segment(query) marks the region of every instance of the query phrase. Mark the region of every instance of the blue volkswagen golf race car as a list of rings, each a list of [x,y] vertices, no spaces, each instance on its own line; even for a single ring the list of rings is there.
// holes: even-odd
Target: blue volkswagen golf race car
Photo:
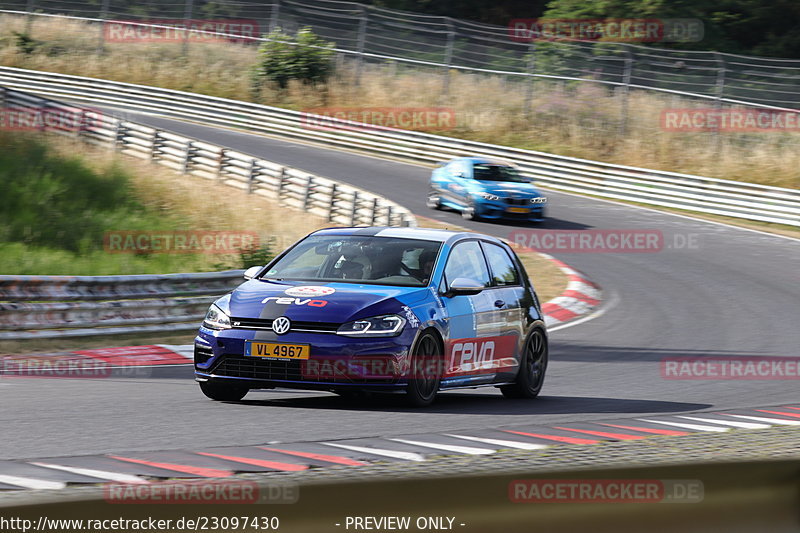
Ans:
[[[195,376],[203,393],[213,400],[240,401],[249,390],[282,387],[331,391],[345,395],[364,391],[403,392],[411,405],[424,406],[432,403],[437,391],[495,385],[509,398],[533,398],[540,393],[548,361],[547,333],[538,299],[519,258],[505,242],[486,235],[429,228],[329,228],[311,233],[263,267],[252,267],[245,272],[246,282],[211,305],[194,342]]]
[[[534,186],[529,178],[522,176],[516,167],[508,163],[484,158],[472,157],[462,157],[443,163],[432,172],[427,200],[428,207],[435,209],[448,208],[460,211],[464,219],[510,219],[532,222],[540,222],[544,219],[547,200]]]

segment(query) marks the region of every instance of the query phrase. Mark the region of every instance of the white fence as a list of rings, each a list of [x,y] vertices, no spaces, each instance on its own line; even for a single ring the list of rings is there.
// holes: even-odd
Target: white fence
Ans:
[[[318,127],[314,116],[291,110],[160,88],[60,74],[4,67],[0,67],[0,84],[7,87],[99,106],[112,106],[211,125],[242,129],[273,136],[336,148],[359,151],[418,163],[431,164],[457,156],[480,155],[510,160],[518,164],[522,172],[548,188],[640,203],[752,220],[800,226],[800,190],[762,185],[611,164],[415,132],[378,127],[324,117],[324,128]]]

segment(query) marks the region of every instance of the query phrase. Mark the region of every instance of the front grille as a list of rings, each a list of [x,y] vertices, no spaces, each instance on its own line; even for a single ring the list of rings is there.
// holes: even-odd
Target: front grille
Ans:
[[[506,203],[510,205],[523,206],[527,206],[531,205],[529,199],[525,198],[505,198]]]
[[[232,355],[225,355],[222,359],[210,373],[221,376],[245,378],[261,380],[290,380],[299,381],[303,379],[300,361],[286,360],[268,360],[252,357]]]
[[[307,321],[292,321],[290,331],[322,333],[335,333],[341,324],[335,323]],[[264,319],[242,318],[232,317],[231,321],[233,328],[246,329],[256,329],[271,330],[273,319]]]

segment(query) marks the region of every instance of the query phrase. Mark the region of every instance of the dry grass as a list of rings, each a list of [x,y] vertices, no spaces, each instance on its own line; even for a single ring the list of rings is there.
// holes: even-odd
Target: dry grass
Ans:
[[[536,82],[530,116],[524,116],[525,85],[499,77],[451,71],[450,96],[443,97],[441,71],[411,70],[393,65],[373,66],[366,68],[360,84],[355,84],[351,70],[343,66],[324,88],[294,84],[285,92],[266,87],[257,94],[251,92],[249,70],[256,60],[255,47],[232,44],[192,43],[187,57],[182,57],[180,43],[109,43],[103,56],[97,54],[98,28],[79,22],[51,19],[36,19],[31,36],[42,43],[33,54],[24,54],[15,47],[12,31],[24,31],[23,18],[4,16],[0,18],[0,64],[152,85],[296,109],[324,106],[364,107],[373,106],[446,106],[455,110],[458,126],[441,134],[623,164],[795,188],[800,188],[800,151],[793,133],[722,134],[717,139],[713,133],[674,133],[660,130],[660,117],[662,109],[697,107],[694,101],[648,92],[632,92],[629,101],[629,120],[625,133],[620,129],[621,97],[598,85]]]

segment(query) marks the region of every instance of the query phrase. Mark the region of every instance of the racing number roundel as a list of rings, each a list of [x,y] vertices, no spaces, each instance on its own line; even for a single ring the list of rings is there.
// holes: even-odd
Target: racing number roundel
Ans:
[[[285,290],[284,293],[290,296],[297,297],[313,297],[326,296],[334,293],[335,289],[330,287],[320,286],[300,286],[294,287]]]

